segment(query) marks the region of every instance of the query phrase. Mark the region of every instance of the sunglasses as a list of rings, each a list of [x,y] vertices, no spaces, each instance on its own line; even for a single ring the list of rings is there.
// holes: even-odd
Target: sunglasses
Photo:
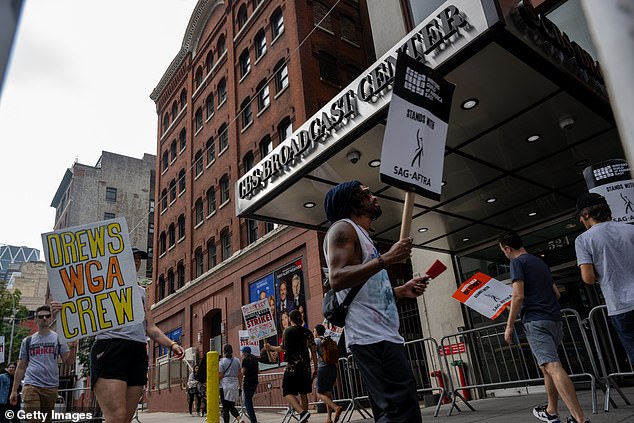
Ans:
[[[51,318],[51,314],[47,314],[45,315],[38,315],[37,318],[40,319],[46,319]]]

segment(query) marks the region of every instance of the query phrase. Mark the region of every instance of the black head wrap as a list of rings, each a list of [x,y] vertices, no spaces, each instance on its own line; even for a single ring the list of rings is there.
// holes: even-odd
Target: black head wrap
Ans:
[[[361,182],[357,180],[350,181],[341,183],[329,190],[325,197],[324,203],[324,207],[328,220],[332,223],[342,219],[350,217],[352,210],[351,206],[352,196],[354,192],[361,184]]]

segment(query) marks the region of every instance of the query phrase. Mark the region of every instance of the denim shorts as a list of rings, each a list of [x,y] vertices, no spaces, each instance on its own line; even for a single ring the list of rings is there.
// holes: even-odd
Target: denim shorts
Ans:
[[[563,336],[562,321],[538,320],[523,323],[523,325],[531,350],[537,361],[538,365],[542,366],[547,363],[561,362],[557,352],[558,347],[561,343]]]

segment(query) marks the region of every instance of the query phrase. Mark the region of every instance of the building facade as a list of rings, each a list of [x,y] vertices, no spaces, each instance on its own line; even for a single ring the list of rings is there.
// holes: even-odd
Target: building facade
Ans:
[[[138,159],[104,151],[95,166],[91,166],[75,162],[71,168],[67,169],[51,203],[56,210],[55,221],[53,228],[55,230],[123,216],[126,218],[132,244],[140,249],[146,249],[150,258],[152,257],[154,214],[154,185],[156,156],[145,153],[142,159]],[[139,278],[148,281],[152,278],[151,258],[139,271]]]
[[[19,270],[21,263],[41,260],[39,259],[40,253],[38,249],[22,246],[0,245],[0,282],[9,282],[12,273]]]
[[[178,341],[188,350],[188,359],[194,360],[210,349],[228,343],[238,346],[238,331],[244,328],[241,306],[266,296],[270,299],[278,328],[282,330],[287,299],[289,308],[303,309],[307,325],[320,324],[323,279],[321,249],[323,234],[300,228],[291,228],[273,223],[236,217],[234,183],[291,134],[294,128],[303,123],[375,59],[365,1],[197,1],[180,50],[150,97],[155,101],[158,116],[156,233],[153,284],[148,291],[154,319],[169,337]],[[166,381],[165,371],[150,372],[149,407],[153,410],[183,410],[181,387]],[[150,349],[153,366],[159,367],[167,352],[153,344]]]

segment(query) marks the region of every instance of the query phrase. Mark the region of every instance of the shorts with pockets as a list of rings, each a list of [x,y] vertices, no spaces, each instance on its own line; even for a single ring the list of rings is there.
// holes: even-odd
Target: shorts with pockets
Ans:
[[[524,322],[523,326],[532,352],[540,367],[546,363],[561,362],[557,350],[563,338],[562,321],[538,320],[536,321]]]
[[[115,338],[95,341],[91,351],[91,380],[93,384],[100,378],[122,380],[126,382],[128,386],[144,386],[147,382],[148,361],[147,348],[147,344],[136,341]]]

